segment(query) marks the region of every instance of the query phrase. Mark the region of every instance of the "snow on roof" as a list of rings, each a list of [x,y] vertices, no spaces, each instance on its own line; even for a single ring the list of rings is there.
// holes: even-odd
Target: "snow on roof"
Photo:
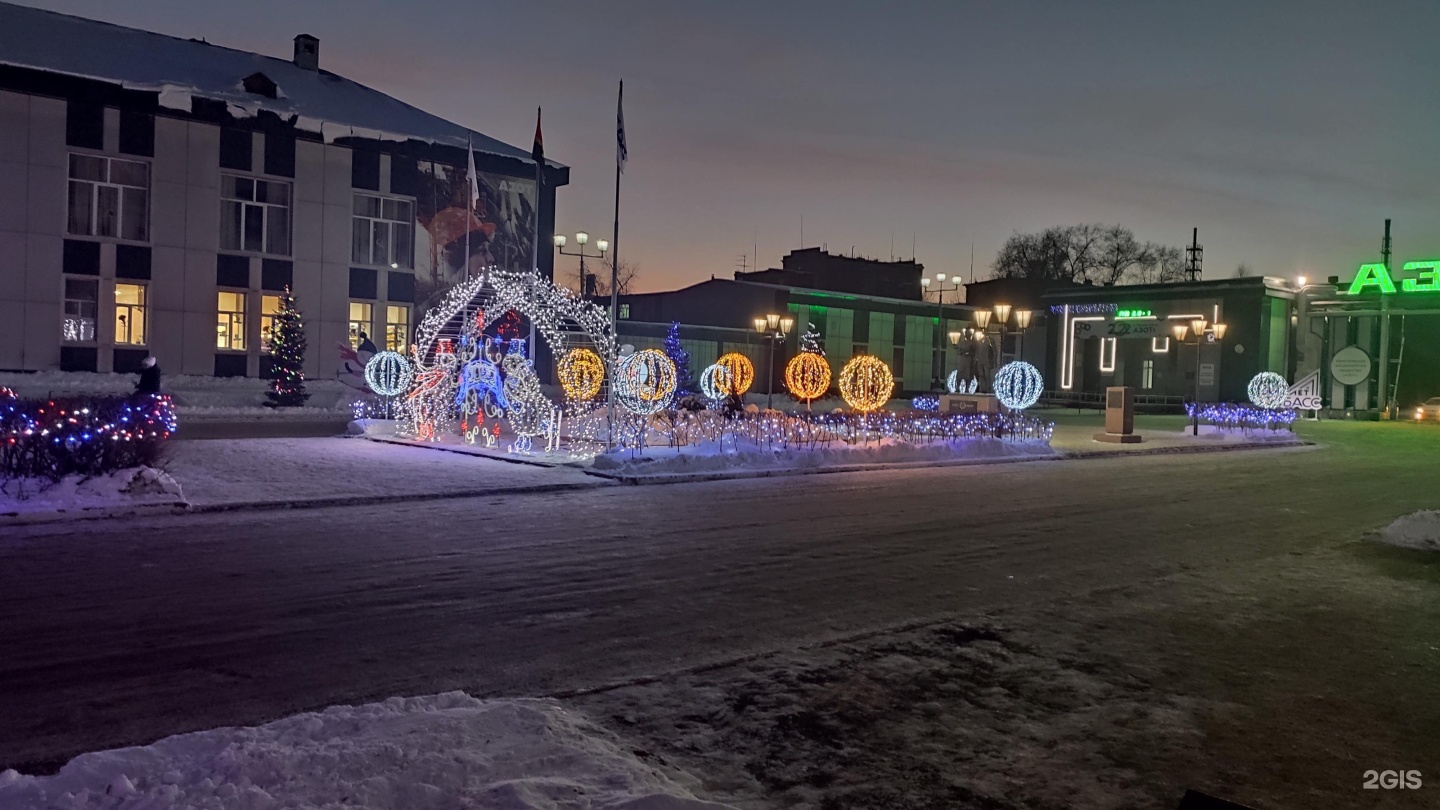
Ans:
[[[328,142],[349,136],[393,141],[413,139],[463,148],[469,139],[476,151],[529,161],[530,153],[421,110],[378,91],[329,72],[304,69],[286,60],[0,1],[0,64],[35,69],[117,84],[127,89],[159,93],[160,106],[190,113],[192,97],[224,101],[233,116],[246,117],[265,109],[292,120],[298,128],[319,134]],[[258,72],[272,80],[279,88],[276,99],[244,91],[243,80]]]

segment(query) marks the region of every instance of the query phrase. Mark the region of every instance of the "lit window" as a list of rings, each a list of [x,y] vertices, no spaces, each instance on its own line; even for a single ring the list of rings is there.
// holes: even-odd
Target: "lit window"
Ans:
[[[83,279],[65,278],[64,283],[64,312],[62,322],[62,339],[66,342],[91,342],[95,340],[99,295],[99,281],[95,279]]]
[[[246,296],[245,292],[219,291],[218,296],[217,339],[216,348],[240,351],[245,350],[245,300]]]
[[[410,314],[409,306],[388,305],[386,309],[385,348],[389,350],[404,353],[408,347]]]
[[[242,251],[284,256],[290,255],[290,185],[286,183],[226,174],[221,177],[222,210],[221,215],[221,250]]]
[[[1142,381],[1141,388],[1148,390],[1153,388],[1154,360],[1144,360],[1142,364]]]
[[[72,235],[112,237],[135,241],[148,241],[148,197],[149,163],[98,156],[73,154],[69,156],[68,231]]]
[[[413,268],[413,226],[412,202],[405,200],[358,193],[354,195],[352,226],[352,262],[357,264],[409,269]]]
[[[269,354],[271,337],[274,325],[274,319],[281,309],[281,296],[265,294],[261,299],[262,306],[261,313],[261,351]]]
[[[143,346],[146,342],[146,286],[132,283],[117,283],[115,287],[115,344]]]
[[[368,339],[373,321],[373,305],[369,303],[351,301],[349,305],[348,337],[352,348],[359,348],[363,336]]]
[[[618,318],[623,319],[630,319],[630,305],[627,303],[622,303],[618,305]]]

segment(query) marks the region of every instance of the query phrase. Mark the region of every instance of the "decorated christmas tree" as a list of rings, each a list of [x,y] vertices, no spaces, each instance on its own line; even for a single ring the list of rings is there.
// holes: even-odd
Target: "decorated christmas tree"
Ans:
[[[823,357],[825,353],[819,342],[819,336],[814,323],[808,323],[806,332],[802,334],[799,340],[799,351],[802,353],[812,353],[817,354]]]
[[[675,365],[676,369],[676,387],[677,395],[694,392],[694,386],[689,365],[690,361],[690,355],[682,346],[679,336],[679,322],[672,322],[664,342],[664,352]]]
[[[267,405],[271,407],[297,407],[303,405],[309,395],[305,390],[303,366],[307,343],[300,314],[290,290],[287,286],[281,298],[279,311],[273,316],[270,341],[273,375]]]

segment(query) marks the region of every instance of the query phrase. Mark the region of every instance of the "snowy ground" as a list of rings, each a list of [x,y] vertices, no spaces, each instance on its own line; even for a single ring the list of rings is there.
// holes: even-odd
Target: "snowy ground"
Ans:
[[[264,407],[269,381],[253,378],[188,375],[164,375],[161,389],[173,397],[180,417],[209,418],[247,416],[290,418],[328,417],[340,412],[349,413],[351,403],[360,396],[357,391],[335,380],[309,380],[306,384],[310,397],[305,407],[296,409],[273,409]],[[0,372],[0,387],[9,387],[25,398],[39,398],[53,396],[102,394],[128,394],[134,391],[139,375],[131,374],[45,371],[33,373]]]
[[[0,482],[0,522],[27,519],[50,515],[80,515],[99,512],[114,516],[128,509],[185,504],[182,487],[168,473],[145,466],[93,477],[70,475],[58,482],[33,479],[19,479]]]
[[[91,753],[74,759],[54,777],[28,777],[11,770],[0,772],[0,806],[9,810],[159,810],[243,808],[253,810],[354,807],[366,810],[449,810],[468,807],[507,810],[726,810],[722,805],[701,801],[660,769],[640,762],[617,738],[550,700],[478,700],[456,692],[420,698],[397,698],[356,707],[344,706],[282,719],[259,727],[219,729],[170,737],[148,746]]]
[[[1424,510],[1398,518],[1378,533],[1378,539],[1382,542],[1394,546],[1431,551],[1440,551],[1440,511],[1432,510]]]
[[[606,482],[573,469],[547,469],[486,458],[373,442],[360,438],[325,437],[320,438],[220,440],[172,443],[165,470],[183,485],[187,498],[196,508],[267,502],[296,503],[314,499],[390,499],[464,493],[476,494],[495,493],[538,487],[576,487],[601,485]]]

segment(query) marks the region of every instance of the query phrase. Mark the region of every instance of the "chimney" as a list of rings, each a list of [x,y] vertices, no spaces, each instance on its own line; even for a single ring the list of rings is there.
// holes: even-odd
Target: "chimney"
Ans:
[[[316,37],[306,34],[299,34],[294,39],[294,54],[293,61],[296,66],[309,70],[318,71],[318,49],[319,41]]]

